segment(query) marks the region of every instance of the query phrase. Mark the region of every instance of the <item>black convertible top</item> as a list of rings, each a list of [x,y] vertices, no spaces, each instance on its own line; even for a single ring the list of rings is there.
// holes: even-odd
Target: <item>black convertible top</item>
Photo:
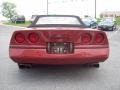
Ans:
[[[31,28],[32,27],[81,27],[85,28],[86,26],[80,18],[79,16],[73,15],[37,15],[35,19],[29,27]],[[41,24],[38,25],[36,24],[40,17],[41,18],[42,17],[73,17],[77,19],[81,24],[80,25],[76,24],[77,25],[69,24],[43,24],[39,25]]]

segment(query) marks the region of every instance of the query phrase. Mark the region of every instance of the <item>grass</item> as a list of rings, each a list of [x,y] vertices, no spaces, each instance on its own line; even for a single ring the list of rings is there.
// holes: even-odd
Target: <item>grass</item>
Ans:
[[[120,26],[120,17],[117,17],[116,20],[116,25]]]
[[[27,27],[32,23],[29,21],[24,22],[26,23],[13,23],[9,21],[4,23],[3,24],[16,26]]]
[[[99,18],[97,18],[97,23],[99,23],[101,19]]]

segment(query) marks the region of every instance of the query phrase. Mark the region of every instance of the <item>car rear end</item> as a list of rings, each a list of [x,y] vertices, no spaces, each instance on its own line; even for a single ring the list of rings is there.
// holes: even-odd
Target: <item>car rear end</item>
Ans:
[[[109,31],[113,31],[115,29],[114,25],[110,26],[104,25],[100,26],[98,26],[99,31],[100,30]]]
[[[109,49],[108,40],[106,35],[105,32],[99,31],[96,30],[96,31],[79,28],[63,28],[59,27],[61,28],[44,28],[36,29],[34,28],[29,30],[25,30],[15,31],[12,36],[10,44],[9,53],[11,59],[17,63],[22,63],[41,64],[50,64],[54,65],[68,64],[77,64],[96,63],[105,61],[108,57],[109,53]]]
[[[17,15],[17,20],[15,21],[25,23],[25,16],[23,15],[19,15],[18,17]]]
[[[107,20],[101,21],[98,25],[98,29],[102,30],[111,31],[115,30],[116,28],[115,23],[111,20],[107,19],[109,20],[105,19]]]

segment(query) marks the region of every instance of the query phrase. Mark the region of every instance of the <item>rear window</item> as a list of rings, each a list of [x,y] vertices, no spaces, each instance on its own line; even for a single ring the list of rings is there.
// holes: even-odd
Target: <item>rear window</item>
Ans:
[[[22,15],[18,16],[18,18],[25,18],[23,17],[25,16]]]
[[[71,17],[40,17],[36,23],[36,25],[45,24],[69,24],[67,25],[71,24],[76,25],[81,25],[81,24],[77,18]]]
[[[38,15],[29,27],[79,27],[86,28],[86,26],[83,22],[80,17],[72,15]]]

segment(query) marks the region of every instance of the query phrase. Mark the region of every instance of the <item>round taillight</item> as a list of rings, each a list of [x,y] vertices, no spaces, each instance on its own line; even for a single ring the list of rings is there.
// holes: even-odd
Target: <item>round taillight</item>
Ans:
[[[39,39],[39,38],[38,34],[34,33],[30,33],[28,37],[29,41],[32,43],[37,43]]]
[[[25,36],[21,33],[17,33],[16,35],[15,33],[15,38],[16,42],[21,43],[23,43],[25,40]]]
[[[89,43],[91,40],[91,35],[89,34],[83,34],[81,38],[82,43]]]
[[[101,33],[97,33],[99,34],[96,34],[95,38],[95,42],[98,43],[102,43],[104,40],[104,35]]]

